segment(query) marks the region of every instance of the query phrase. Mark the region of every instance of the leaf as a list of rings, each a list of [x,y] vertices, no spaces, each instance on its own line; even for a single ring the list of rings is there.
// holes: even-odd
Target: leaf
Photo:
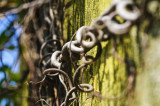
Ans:
[[[0,45],[4,45],[4,43],[6,43],[14,34],[15,33],[11,31],[10,28],[6,29],[0,36]],[[10,31],[9,35],[6,35],[7,30],[8,31]]]
[[[12,72],[11,73],[11,68],[5,65],[2,67],[0,67],[0,71],[1,70],[6,73],[6,77],[8,78],[8,74],[9,76]]]
[[[12,50],[15,49],[15,46],[13,45],[10,46],[6,48]]]
[[[16,73],[13,73],[10,75],[11,79],[12,80],[16,82],[18,82],[20,79],[20,75]]]
[[[0,45],[2,45],[7,41],[8,37],[9,36],[5,36],[4,32],[3,32],[0,37]]]
[[[11,68],[5,65],[4,67],[3,65],[4,72],[6,72],[10,74],[11,72]]]

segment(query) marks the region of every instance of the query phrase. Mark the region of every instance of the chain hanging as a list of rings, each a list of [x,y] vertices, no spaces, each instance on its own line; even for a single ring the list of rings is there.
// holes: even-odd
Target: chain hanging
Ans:
[[[101,42],[109,40],[110,36],[113,35],[122,35],[128,33],[133,24],[138,20],[141,15],[141,11],[139,9],[132,0],[118,0],[120,1],[115,0],[107,10],[105,10],[103,14],[99,17],[89,26],[83,26],[77,31],[69,42],[65,43],[61,50],[62,51],[58,50],[52,53],[51,53],[44,56],[43,55],[41,50],[40,56],[41,56],[40,65],[42,73],[44,77],[42,81],[40,81],[41,83],[48,77],[52,78],[53,77],[57,76],[64,87],[66,94],[65,98],[61,106],[66,106],[70,105],[78,98],[77,93],[78,90],[82,92],[84,92],[88,93],[93,91],[93,86],[89,84],[83,83],[80,84],[78,80],[79,74],[78,74],[82,69],[91,64],[99,58],[102,52]],[[78,62],[76,61],[81,61],[82,64],[78,66],[78,67],[75,71],[72,79],[64,70],[67,64],[72,64]],[[86,54],[95,46],[97,46],[97,52],[95,57]],[[58,40],[49,40],[43,44],[41,49],[42,51],[45,47],[45,46],[51,42],[55,44],[60,43]],[[120,22],[117,18],[117,17],[121,17],[122,22]],[[44,63],[41,62],[47,58],[49,59]],[[76,40],[72,40],[75,38],[76,36]],[[49,66],[53,67],[51,68],[47,67]]]

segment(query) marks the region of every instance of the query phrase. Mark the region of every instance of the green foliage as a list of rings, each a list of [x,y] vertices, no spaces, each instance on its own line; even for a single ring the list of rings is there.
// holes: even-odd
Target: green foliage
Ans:
[[[12,50],[15,49],[15,46],[13,45],[10,46],[6,48]]]
[[[7,36],[3,33],[2,33],[0,37],[0,44],[2,48],[2,45],[6,42],[9,37]]]

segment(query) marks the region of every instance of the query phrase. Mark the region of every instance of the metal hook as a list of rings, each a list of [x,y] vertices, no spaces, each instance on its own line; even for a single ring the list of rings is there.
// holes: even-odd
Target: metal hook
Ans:
[[[70,60],[69,53],[69,47],[70,49],[72,53],[72,58],[73,60],[78,59],[80,58],[80,54],[84,52],[84,49],[80,46],[77,45],[81,45],[76,41],[72,41],[72,42],[67,42],[62,48],[62,59],[66,61],[69,61]],[[71,49],[70,47],[70,43],[71,43]]]
[[[115,13],[111,13],[109,16],[111,17],[107,19],[106,22],[107,27],[110,32],[114,34],[120,35],[124,34],[128,32],[132,24],[131,21],[126,20],[124,23],[120,24],[117,23],[113,21],[113,18],[117,15],[119,15]]]
[[[127,20],[133,21],[137,20],[140,16],[140,12],[138,8],[134,5],[133,1],[127,0],[122,1],[124,0],[121,1],[121,3],[120,1],[116,7],[116,10],[118,14],[122,17]],[[127,5],[128,6],[131,5],[133,10],[128,11],[127,9]]]
[[[59,62],[57,58],[60,56],[61,52],[62,51],[56,51],[52,54],[51,59],[51,65],[56,66],[54,67],[60,68],[61,64],[61,62]]]
[[[85,64],[83,64],[77,68],[73,76],[73,80],[74,84],[76,87],[78,89],[83,92],[88,92],[86,93],[91,92],[93,91],[93,86],[89,84],[78,84],[78,76],[77,76],[79,71],[84,67],[87,65]],[[89,88],[87,90],[82,88]]]

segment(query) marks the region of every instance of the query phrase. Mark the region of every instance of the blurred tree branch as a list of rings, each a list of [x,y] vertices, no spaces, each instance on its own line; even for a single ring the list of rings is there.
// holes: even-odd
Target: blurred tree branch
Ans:
[[[23,10],[34,7],[38,7],[44,4],[49,3],[50,0],[36,0],[34,1],[33,1],[29,3],[25,3],[21,5],[17,8],[12,9],[10,10],[6,10],[2,12],[1,10],[0,12],[0,18],[5,17],[7,15],[13,14],[17,14]]]

